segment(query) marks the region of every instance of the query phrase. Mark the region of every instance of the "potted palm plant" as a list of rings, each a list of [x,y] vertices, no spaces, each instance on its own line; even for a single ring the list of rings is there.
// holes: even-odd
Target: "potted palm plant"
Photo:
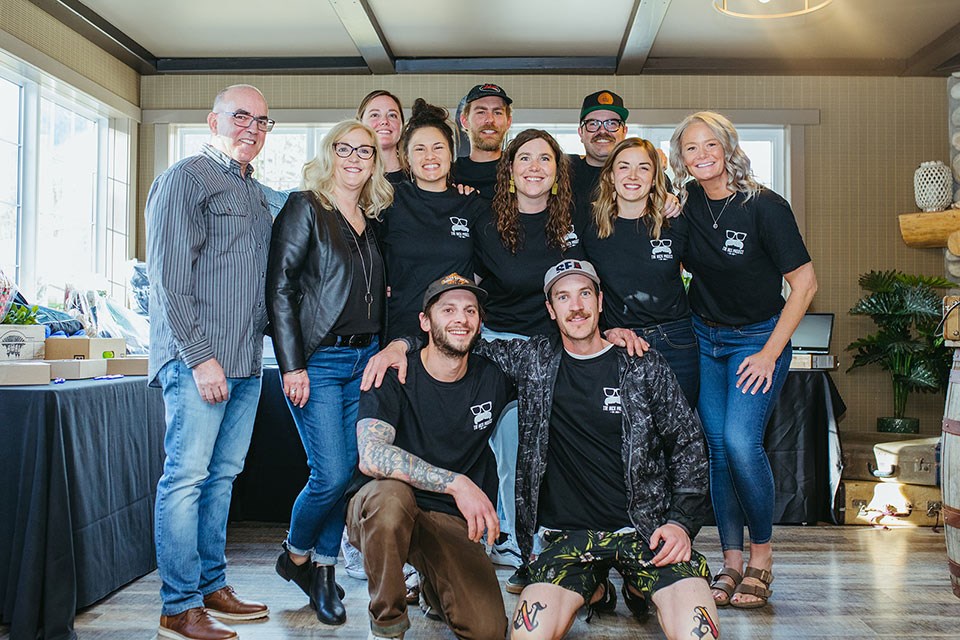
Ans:
[[[944,347],[942,335],[938,332],[942,311],[941,296],[938,290],[957,286],[952,282],[940,277],[909,275],[895,269],[881,272],[872,271],[859,277],[859,286],[867,292],[849,312],[853,315],[865,315],[870,317],[878,328],[877,332],[858,339],[847,346],[847,351],[856,351],[848,371],[869,365],[877,365],[891,374],[894,397],[892,417],[877,417],[877,430],[887,432],[918,433],[919,419],[905,417],[907,400],[911,392],[935,393],[946,389],[951,361],[951,351]]]

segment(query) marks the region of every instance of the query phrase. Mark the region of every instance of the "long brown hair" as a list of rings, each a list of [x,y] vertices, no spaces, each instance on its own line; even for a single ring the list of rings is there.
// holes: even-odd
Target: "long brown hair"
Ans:
[[[573,203],[570,175],[569,160],[555,139],[546,130],[528,129],[519,133],[508,145],[498,163],[495,195],[491,206],[494,220],[503,245],[514,254],[523,246],[524,239],[520,219],[519,207],[516,193],[509,190],[512,176],[512,164],[520,148],[527,143],[536,139],[543,139],[551,148],[556,160],[557,169],[555,182],[558,193],[548,195],[546,234],[548,246],[564,249],[566,246],[565,239],[572,229],[571,211]]]
[[[613,175],[617,157],[623,152],[632,148],[639,148],[649,156],[654,170],[654,178],[651,190],[648,196],[642,217],[652,237],[659,240],[662,227],[669,227],[669,222],[663,217],[663,208],[667,193],[663,167],[656,148],[650,141],[636,137],[623,139],[609,155],[601,169],[598,182],[598,196],[592,207],[593,220],[597,230],[598,237],[602,239],[612,235],[615,227],[614,222],[618,216],[616,200],[616,192]]]

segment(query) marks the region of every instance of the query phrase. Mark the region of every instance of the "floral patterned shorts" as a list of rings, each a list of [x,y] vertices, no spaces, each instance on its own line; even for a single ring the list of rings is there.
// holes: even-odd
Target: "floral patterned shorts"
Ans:
[[[647,595],[687,578],[697,577],[706,579],[711,575],[705,557],[693,549],[690,561],[657,567],[650,562],[655,555],[641,535],[635,532],[619,533],[585,530],[564,530],[544,533],[544,549],[530,567],[531,582],[552,583],[579,594],[587,601],[606,578],[611,568],[616,568],[626,584]]]

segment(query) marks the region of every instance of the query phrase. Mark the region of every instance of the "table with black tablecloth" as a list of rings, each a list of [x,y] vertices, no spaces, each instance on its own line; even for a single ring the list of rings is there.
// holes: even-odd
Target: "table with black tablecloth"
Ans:
[[[161,391],[147,387],[145,376],[120,379],[72,381],[48,386],[0,387],[0,605],[0,620],[10,626],[11,640],[74,638],[73,623],[75,611],[100,599],[121,586],[155,569],[153,534],[153,507],[157,481],[162,471],[164,422]]]
[[[839,441],[835,422],[845,411],[845,406],[828,374],[823,371],[791,371],[768,425],[765,442],[774,475],[776,503],[774,514],[776,523],[813,523],[831,518],[832,497],[839,483]],[[231,519],[288,523],[293,502],[306,481],[309,473],[303,448],[283,396],[278,370],[274,367],[264,368],[264,378],[252,442],[244,470],[235,483],[231,513]]]

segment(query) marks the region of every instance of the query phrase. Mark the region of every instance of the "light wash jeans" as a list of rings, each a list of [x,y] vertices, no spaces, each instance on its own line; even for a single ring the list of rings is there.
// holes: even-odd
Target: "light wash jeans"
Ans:
[[[509,535],[514,545],[516,545],[515,529],[516,521],[516,474],[519,439],[518,412],[518,401],[512,401],[503,409],[489,443],[496,457],[499,485],[497,506],[501,532]],[[508,340],[516,338],[528,340],[529,336],[491,330],[484,327],[481,333],[482,338],[489,341],[500,339]]]
[[[162,614],[170,616],[203,605],[203,597],[226,586],[226,529],[234,479],[242,469],[252,434],[261,385],[261,377],[227,378],[229,398],[212,406],[200,397],[190,368],[177,359],[165,364],[158,374],[165,406],[166,430],[164,445],[166,456],[163,473],[158,483],[155,510],[155,532],[158,569],[161,579]]]
[[[380,349],[375,338],[367,347],[319,347],[308,360],[306,368],[310,383],[310,398],[302,409],[286,400],[305,448],[310,473],[307,483],[294,502],[287,542],[291,551],[299,555],[311,555],[314,562],[326,565],[336,565],[345,522],[345,504],[344,495],[358,462],[356,428],[361,378],[368,360]]]
[[[743,525],[748,525],[751,542],[761,545],[770,541],[775,498],[773,476],[763,442],[766,425],[788,374],[792,350],[789,342],[776,362],[771,389],[765,394],[759,391],[754,395],[736,388],[737,370],[745,357],[758,352],[767,341],[778,319],[779,315],[762,322],[738,327],[711,327],[694,315],[694,328],[699,342],[700,356],[700,377],[699,412],[709,449],[712,500],[723,550],[743,550]]]

